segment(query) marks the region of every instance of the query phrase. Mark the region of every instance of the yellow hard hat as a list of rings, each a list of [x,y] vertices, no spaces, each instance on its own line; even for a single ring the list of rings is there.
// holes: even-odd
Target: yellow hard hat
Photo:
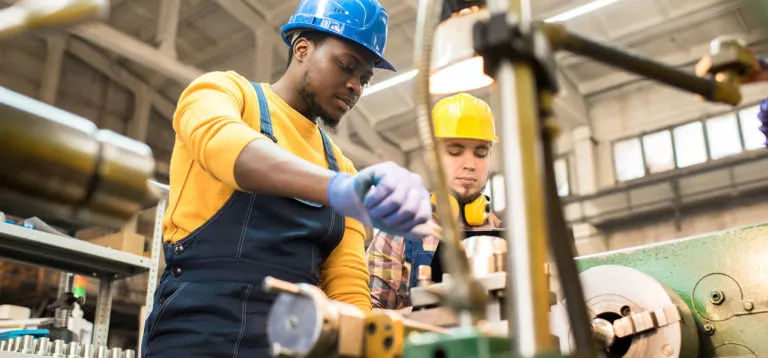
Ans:
[[[494,142],[498,141],[495,131],[494,117],[488,104],[482,100],[465,93],[461,93],[456,95],[444,98],[437,103],[433,109],[432,114],[436,138],[452,138],[473,139]]]

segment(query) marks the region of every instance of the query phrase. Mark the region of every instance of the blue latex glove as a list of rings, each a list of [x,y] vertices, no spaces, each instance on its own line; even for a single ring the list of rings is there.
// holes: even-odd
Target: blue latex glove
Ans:
[[[431,217],[432,211],[428,193],[419,176],[391,162],[386,162],[367,167],[354,176],[346,173],[337,173],[329,183],[327,192],[329,202],[331,207],[339,213],[360,221],[367,226],[371,226],[392,234],[413,238],[424,236],[418,232],[424,232],[415,229],[418,225],[426,223]]]
[[[768,99],[763,99],[760,104],[760,110],[758,113],[758,117],[761,122],[760,131],[766,136],[766,140],[764,143],[765,146],[768,146]]]

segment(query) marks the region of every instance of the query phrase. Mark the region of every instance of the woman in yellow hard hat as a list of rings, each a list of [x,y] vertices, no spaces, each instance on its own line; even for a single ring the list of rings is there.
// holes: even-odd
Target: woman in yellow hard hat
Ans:
[[[492,145],[499,140],[495,132],[494,117],[487,103],[469,94],[463,93],[444,98],[435,105],[432,112],[434,127],[447,177],[455,199],[454,208],[460,219],[459,224],[465,230],[483,230],[501,227],[501,222],[490,210],[490,201],[482,192],[488,182]],[[417,272],[416,268],[421,265],[430,265],[439,241],[436,237],[427,237],[422,240],[413,241],[379,231],[372,240],[367,252],[373,308],[399,309],[410,305],[409,296],[409,288],[416,285]]]

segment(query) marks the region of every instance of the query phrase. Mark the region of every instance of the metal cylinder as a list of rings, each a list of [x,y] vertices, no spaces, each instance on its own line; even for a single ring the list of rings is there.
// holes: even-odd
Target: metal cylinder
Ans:
[[[594,318],[592,322],[592,329],[593,337],[606,349],[614,343],[616,336],[611,322],[601,318]]]
[[[70,342],[67,346],[67,357],[70,358],[78,358],[80,354],[80,343],[78,342]]]
[[[66,343],[62,340],[55,340],[53,344],[53,354],[52,352],[53,357],[62,358],[66,356]]]
[[[26,335],[22,337],[22,344],[20,352],[22,353],[31,354],[34,352],[34,337],[30,335]]]
[[[62,297],[64,295],[68,292],[72,292],[73,288],[74,280],[74,274],[72,273],[63,272],[60,274],[60,278],[58,290],[58,297]],[[68,321],[70,314],[70,309],[67,307],[59,307],[55,309],[54,322],[54,328],[60,328],[65,329],[68,325]]]
[[[97,346],[96,353],[96,357],[99,358],[108,358],[109,356],[109,351],[108,347],[104,346]]]
[[[51,353],[51,343],[49,338],[46,337],[42,337],[37,340],[37,343],[35,351],[37,355],[46,356],[50,355]]]
[[[147,181],[152,177],[155,162],[150,149],[147,145],[112,132],[97,129],[92,122],[62,110],[0,87],[0,161],[13,170],[0,171],[0,211],[11,210],[21,216],[42,215],[61,218],[103,227],[119,228],[137,212],[141,209],[142,205],[153,199]]]
[[[83,346],[81,357],[86,358],[94,358],[96,353],[96,349],[94,345],[92,344],[88,344]]]
[[[0,351],[6,351],[6,346],[7,348],[8,344],[7,340],[2,340],[4,341],[0,341]]]
[[[121,358],[122,354],[122,350],[123,349],[116,347],[110,350],[109,358]]]
[[[11,351],[16,352],[21,352],[22,345],[22,341],[23,341],[22,337],[15,337],[13,340],[13,346]]]
[[[134,350],[130,349],[126,349],[124,352],[124,357],[122,358],[136,358],[136,353]]]

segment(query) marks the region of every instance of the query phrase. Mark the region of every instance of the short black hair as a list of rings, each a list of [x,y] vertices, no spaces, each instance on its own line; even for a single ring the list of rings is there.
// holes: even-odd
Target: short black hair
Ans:
[[[299,35],[297,39],[292,41],[289,47],[288,59],[287,61],[286,68],[288,68],[292,61],[293,55],[293,46],[298,40],[298,38],[305,38],[310,42],[317,46],[321,45],[330,35],[324,32],[318,31],[302,31]]]

